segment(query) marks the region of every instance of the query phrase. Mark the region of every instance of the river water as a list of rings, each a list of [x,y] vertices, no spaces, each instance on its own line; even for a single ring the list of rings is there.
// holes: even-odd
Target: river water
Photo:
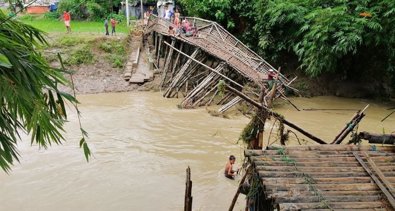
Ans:
[[[20,164],[16,164],[10,174],[0,173],[0,209],[9,211],[18,210],[62,211],[77,210],[182,210],[185,187],[185,169],[190,165],[192,173],[193,188],[192,192],[194,210],[227,210],[237,187],[239,178],[234,181],[223,178],[223,169],[229,155],[234,154],[238,158],[237,163],[241,163],[244,148],[236,143],[241,130],[249,120],[241,116],[230,119],[226,119],[210,116],[205,109],[183,110],[177,108],[178,99],[165,99],[158,93],[137,92],[131,93],[100,94],[79,96],[83,128],[89,132],[89,144],[94,156],[89,163],[85,162],[83,153],[78,147],[78,141],[81,137],[77,123],[76,114],[70,113],[70,121],[66,126],[67,133],[65,136],[68,141],[60,146],[53,146],[46,150],[40,149],[36,146],[30,146],[28,139],[18,145],[22,157]],[[291,100],[301,108],[325,108],[362,109],[366,104],[370,104],[367,115],[361,122],[360,129],[379,133],[384,131],[390,132],[395,130],[395,115],[383,123],[378,121],[390,112],[385,110],[389,106],[371,102],[330,97],[319,97],[310,99],[298,98]],[[305,111],[297,112],[287,104],[279,103],[276,110],[283,114],[286,118],[325,140],[331,140],[352,116],[355,111]],[[235,210],[243,210],[244,196],[240,196]]]

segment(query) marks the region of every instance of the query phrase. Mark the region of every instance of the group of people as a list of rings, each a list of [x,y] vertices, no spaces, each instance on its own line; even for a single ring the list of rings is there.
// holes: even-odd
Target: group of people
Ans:
[[[71,16],[70,12],[66,10],[66,11],[63,12],[63,18],[67,33],[71,33],[71,23],[70,25],[71,20]],[[113,17],[112,19],[111,17],[110,22],[112,28],[111,35],[116,35],[116,28],[117,22]],[[109,23],[108,18],[106,18],[104,22],[105,32],[106,30],[105,35],[109,35],[109,29],[108,31]]]
[[[110,21],[112,29],[111,34],[111,35],[115,35],[114,34],[116,35],[116,29],[115,30],[117,23],[117,21],[113,18],[111,18]],[[104,22],[105,30],[106,31],[105,35],[109,35],[109,31],[108,29],[109,25],[108,22],[108,18],[106,18]]]
[[[168,7],[166,5],[165,10],[163,17],[164,19],[172,23],[173,24],[169,26],[168,33],[171,35],[175,35],[177,36],[181,34],[186,34],[184,35],[188,37],[191,36],[196,36],[197,34],[197,28],[194,24],[190,22],[185,17],[181,22],[181,15],[178,9],[177,8],[173,14],[172,10]]]

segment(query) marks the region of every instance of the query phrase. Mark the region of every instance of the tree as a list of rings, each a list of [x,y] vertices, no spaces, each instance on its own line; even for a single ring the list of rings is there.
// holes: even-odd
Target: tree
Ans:
[[[52,68],[36,49],[46,43],[45,39],[42,32],[28,25],[7,18],[5,14],[0,11],[0,166],[4,171],[8,172],[15,161],[19,161],[18,157],[17,142],[20,141],[20,133],[24,132],[31,135],[31,144],[36,143],[41,147],[46,148],[53,143],[58,144],[63,141],[63,137],[61,133],[63,130],[63,125],[67,117],[65,106],[66,102],[77,103],[76,99],[72,95],[62,92],[58,88],[59,83],[65,85],[68,83],[63,76],[64,70]],[[84,148],[85,155],[87,159],[90,154],[84,138],[80,141],[80,146]]]
[[[340,69],[345,72],[345,76],[349,75],[353,77],[367,74],[364,70],[369,69],[377,71],[375,75],[381,75],[388,78],[386,74],[394,74],[395,32],[393,25],[395,21],[395,2],[391,0],[337,0],[333,1],[313,0],[259,0],[256,6],[256,11],[263,11],[257,14],[256,27],[260,34],[260,47],[271,54],[286,52],[296,55],[300,62],[302,69],[311,76],[317,76],[324,72],[333,72]]]

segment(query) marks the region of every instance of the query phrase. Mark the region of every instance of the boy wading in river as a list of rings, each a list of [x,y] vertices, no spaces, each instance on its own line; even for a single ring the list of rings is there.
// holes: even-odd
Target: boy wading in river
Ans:
[[[225,168],[224,174],[225,176],[226,177],[230,179],[234,179],[235,175],[236,176],[237,173],[238,172],[233,170],[233,166],[236,160],[235,156],[234,155],[230,155],[229,160],[226,165]]]

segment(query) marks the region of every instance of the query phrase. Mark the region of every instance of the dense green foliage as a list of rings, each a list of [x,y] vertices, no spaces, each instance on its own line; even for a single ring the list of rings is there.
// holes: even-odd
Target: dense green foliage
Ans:
[[[69,11],[74,19],[87,20],[85,19],[92,20],[99,20],[104,18],[108,16],[113,13],[113,7],[120,5],[121,0],[113,0],[109,1],[99,0],[62,0],[59,4],[58,9],[58,13],[61,14],[65,11]]]
[[[249,0],[203,0],[198,2],[191,0],[180,0],[189,16],[195,15],[214,20],[226,26],[244,41],[271,62],[280,62],[285,58],[296,58],[299,62],[299,67],[311,76],[317,76],[326,72],[338,72],[344,74],[344,78],[359,78],[363,75],[368,78],[372,76],[379,80],[387,80],[389,75],[394,78],[395,74],[395,1],[391,0],[334,0],[330,1],[316,0],[259,0],[255,1]]]
[[[4,171],[9,171],[12,164],[18,160],[17,142],[21,137],[21,133],[27,133],[31,135],[31,144],[35,143],[45,148],[53,143],[59,144],[63,139],[62,133],[63,129],[63,125],[67,117],[65,106],[67,101],[76,103],[76,99],[72,96],[66,93],[61,92],[58,88],[58,84],[68,84],[63,75],[64,71],[50,67],[41,54],[36,51],[41,45],[46,43],[41,31],[32,27],[13,20],[7,20],[7,16],[0,11],[0,166]]]

